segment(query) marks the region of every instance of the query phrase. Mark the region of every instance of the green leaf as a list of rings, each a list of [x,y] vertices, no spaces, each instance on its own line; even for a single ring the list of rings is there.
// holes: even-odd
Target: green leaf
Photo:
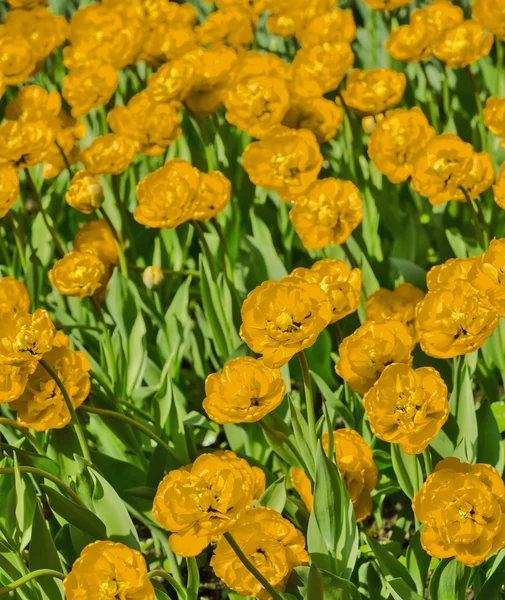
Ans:
[[[487,400],[483,400],[476,416],[478,427],[477,450],[477,462],[482,463],[489,464],[495,467],[501,476],[504,469],[504,455],[503,446],[501,442],[501,437],[497,422],[493,412],[491,406]]]
[[[294,403],[290,395],[288,395],[288,401],[290,412],[291,422],[297,447],[308,469],[312,479],[315,477],[315,464],[313,454],[309,444],[309,440],[308,425],[304,417]]]
[[[500,592],[505,580],[505,549],[502,549],[496,556],[492,567],[486,575],[486,579],[482,587],[476,596],[476,600],[497,600],[503,596]]]
[[[347,580],[337,576],[324,569],[318,568],[313,562],[310,567],[298,567],[294,569],[286,586],[286,591],[303,598],[310,600],[361,600],[361,596],[353,583]]]
[[[307,596],[314,600],[324,600],[324,586],[322,577],[320,572],[315,564],[311,564],[309,570],[307,585]]]
[[[409,543],[406,554],[406,558],[407,568],[415,583],[417,591],[420,595],[424,595],[424,591],[431,558],[425,551],[422,546],[420,540],[420,533],[418,530],[412,538]]]
[[[8,444],[0,443],[0,448],[4,453],[12,458],[15,452],[20,465],[27,466],[31,466],[45,471],[59,477],[60,471],[58,465],[52,460],[46,456],[31,452],[29,452]]]
[[[468,583],[471,572],[471,568],[467,567],[455,559],[444,559],[438,565],[434,571],[430,580],[429,591],[431,600],[465,600]]]
[[[358,533],[353,506],[336,465],[327,458],[320,443],[317,450],[316,459],[316,473],[314,491],[314,512],[319,529],[329,551],[336,562],[336,574],[348,579],[352,573],[356,561],[358,550]]]
[[[417,456],[412,456],[405,453],[401,448],[399,444],[391,444],[391,455],[394,471],[401,488],[410,499],[413,499],[418,490],[422,487],[423,481],[423,471],[419,460]]]
[[[412,589],[409,586],[403,579],[399,578],[394,578],[392,579],[386,579],[386,585],[390,588],[391,594],[395,600],[423,600],[423,597],[418,594]]]
[[[386,581],[390,581],[394,579],[398,580],[403,580],[412,591],[416,589],[415,583],[406,567],[395,558],[391,552],[390,552],[378,542],[372,538],[367,536],[367,541],[377,560],[380,569]]]
[[[457,441],[455,455],[462,460],[472,463],[475,462],[477,450],[477,443],[478,429],[473,391],[471,379],[468,367],[465,360],[453,361],[454,377],[453,389],[449,403],[451,413],[455,416],[459,431]]]
[[[355,419],[352,413],[342,401],[341,399],[343,394],[343,386],[340,387],[338,391],[332,392],[326,383],[317,373],[310,371],[311,375],[327,404],[328,408],[341,417],[347,427],[355,429],[356,427]]]
[[[276,454],[278,454],[288,465],[300,468],[305,471],[307,470],[302,457],[296,445],[296,440],[292,431],[279,415],[272,411],[258,422],[261,427],[268,443]]]
[[[265,506],[273,509],[282,514],[287,500],[287,496],[284,476],[282,476],[269,486],[262,495],[259,501],[262,506]]]

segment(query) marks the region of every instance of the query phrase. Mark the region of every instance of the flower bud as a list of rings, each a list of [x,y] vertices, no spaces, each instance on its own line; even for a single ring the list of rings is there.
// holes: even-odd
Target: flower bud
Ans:
[[[154,266],[149,266],[143,271],[142,279],[144,284],[148,289],[152,289],[154,287],[158,287],[162,284],[164,280],[164,276],[163,271],[160,267]]]
[[[100,207],[104,200],[104,196],[102,187],[98,178],[88,171],[82,170],[75,174],[72,179],[71,185],[65,196],[67,203],[76,210],[85,214],[89,214]]]

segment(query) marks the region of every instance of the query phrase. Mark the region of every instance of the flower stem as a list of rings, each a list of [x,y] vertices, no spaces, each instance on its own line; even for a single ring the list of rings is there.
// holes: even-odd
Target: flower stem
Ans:
[[[13,217],[10,211],[6,213],[6,218],[13,233],[20,260],[21,266],[24,274],[26,271],[26,261],[24,253],[23,245],[19,235],[19,231],[16,225]]]
[[[0,417],[0,425],[5,425],[21,431],[25,437],[29,440],[38,453],[45,456],[45,451],[43,447],[39,443],[35,437],[29,432],[29,428],[15,421],[6,418]]]
[[[175,452],[158,436],[149,429],[137,421],[121,413],[105,409],[96,408],[96,407],[82,405],[78,410],[89,413],[97,414],[103,417],[115,419],[126,423],[142,432],[159,445],[164,448],[169,455],[180,464],[181,461]]]
[[[241,561],[247,569],[261,584],[274,600],[283,600],[281,596],[261,573],[249,560],[243,552],[233,537],[229,532],[225,532],[223,535]]]
[[[488,246],[488,237],[486,225],[482,212],[480,214],[473,201],[464,187],[460,186],[459,187],[465,197],[468,206],[470,210],[476,233],[478,243],[482,250],[486,250]]]
[[[18,469],[20,473],[29,473],[40,476],[54,483],[68,494],[76,503],[85,508],[87,508],[86,506],[79,496],[68,486],[58,478],[50,473],[35,467],[27,466],[19,466]],[[0,468],[0,474],[14,474],[16,470],[14,467],[8,467],[4,468]]]
[[[215,282],[217,279],[217,271],[212,254],[209,247],[203,230],[198,222],[193,219],[189,221],[194,228],[197,234],[205,256],[209,265],[210,271]]]
[[[90,454],[83,427],[79,420],[71,400],[63,383],[54,369],[44,359],[40,359],[39,362],[42,367],[46,370],[53,379],[61,392],[71,417],[71,424],[77,436],[84,459],[90,464],[92,463]]]
[[[501,40],[495,37],[495,41],[497,53],[497,67],[495,81],[495,88],[494,95],[499,96],[500,94],[500,84],[502,68],[503,67],[504,51],[503,45]]]
[[[122,242],[116,229],[102,205],[98,210],[102,216],[109,228],[111,232],[115,239],[117,247],[120,265],[120,269],[122,274],[125,279],[129,278],[128,272],[128,268],[124,253],[122,246]]]
[[[121,217],[123,229],[123,236],[125,235],[129,239],[130,245],[129,247],[135,259],[136,259],[136,251],[132,231],[130,225],[129,218],[129,214],[125,206],[121,197],[120,188],[120,182],[119,175],[111,175],[113,191],[115,198]]]
[[[62,580],[66,579],[63,573],[54,570],[48,569],[38,569],[40,570],[33,571],[29,573],[23,577],[8,585],[1,588],[0,591],[0,596],[7,594],[34,579],[46,576],[56,578]]]
[[[56,139],[55,142],[54,142],[58,149],[62,157],[69,175],[70,179],[72,179],[73,175],[71,166],[69,161],[63,149]]]
[[[480,96],[480,90],[476,79],[470,68],[469,64],[465,69],[471,82],[479,115],[479,128],[481,140],[482,150],[488,152],[487,134],[484,122],[483,107],[482,102]]]
[[[172,575],[163,570],[154,570],[148,573],[148,577],[150,580],[155,577],[159,577],[164,579],[166,581],[173,587],[177,594],[180,600],[187,600],[188,597],[186,592],[181,585]]]
[[[426,475],[427,477],[433,473],[433,469],[431,453],[428,445],[425,450],[423,452],[423,456],[425,467]]]
[[[317,446],[317,442],[316,419],[315,414],[314,399],[310,374],[309,367],[304,351],[302,350],[297,354],[302,372],[307,411],[307,419],[309,431],[309,438],[314,457],[316,456]]]
[[[197,600],[199,592],[200,584],[200,576],[198,566],[195,557],[186,557],[187,572],[188,570],[187,588],[189,600]]]

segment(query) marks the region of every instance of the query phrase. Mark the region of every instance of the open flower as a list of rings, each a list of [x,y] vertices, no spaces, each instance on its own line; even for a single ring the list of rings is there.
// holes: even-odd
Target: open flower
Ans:
[[[190,61],[182,59],[176,59],[164,64],[149,78],[146,93],[152,98],[154,102],[172,102],[183,101],[190,92],[193,85],[196,79],[196,67]]]
[[[287,196],[302,194],[317,177],[322,165],[323,159],[319,146],[313,133],[307,130],[294,130],[283,126],[273,127],[261,140],[248,145],[242,157],[243,165],[250,179],[254,184]]]
[[[282,402],[286,389],[285,383],[279,370],[266,367],[261,360],[246,356],[234,359],[226,363],[221,373],[215,373],[208,376],[205,383],[206,396],[203,402],[203,407],[210,419],[219,424],[256,422],[273,410]]]
[[[204,22],[195,28],[199,44],[209,46],[216,44],[224,44],[238,50],[242,50],[253,41],[254,35],[251,16],[241,10],[230,10],[226,12],[216,11],[208,15]]]
[[[440,39],[445,31],[452,29],[464,21],[464,12],[461,7],[451,3],[449,0],[435,0],[423,8],[416,8],[412,13],[410,21],[413,25],[423,23],[431,29],[433,28],[437,33],[436,39]]]
[[[102,205],[104,198],[103,189],[98,178],[88,171],[83,170],[76,173],[73,177],[69,189],[65,195],[65,199],[68,204],[75,209],[84,214],[90,214]]]
[[[76,600],[95,597],[104,599],[123,598],[127,600],[155,600],[155,591],[148,577],[146,561],[140,552],[120,543],[109,541],[97,541],[86,546],[82,551],[79,558],[75,561],[70,572],[63,582],[63,589],[68,600]]]
[[[418,340],[418,335],[416,329],[415,312],[417,304],[424,298],[424,293],[419,289],[409,283],[403,283],[394,290],[390,290],[381,288],[372,294],[368,299],[366,305],[366,316],[368,320],[379,322],[384,322],[390,319],[400,321],[406,325],[415,344]]]
[[[305,248],[311,250],[323,248],[328,245],[336,245],[343,244],[361,222],[363,214],[362,207],[362,202],[358,188],[352,182],[332,178],[318,179],[309,186],[305,194],[299,198],[295,197],[295,205],[289,214],[290,219]]]
[[[493,162],[490,155],[486,152],[473,152],[471,168],[466,181],[461,186],[466,192],[471,199],[477,199],[482,193],[493,185],[495,177]],[[462,192],[460,196],[455,198],[457,201],[466,201],[466,197]]]
[[[309,563],[309,557],[305,549],[305,541],[303,534],[277,512],[271,508],[257,507],[246,512],[230,531],[234,539],[246,556],[277,592],[282,592],[293,569]],[[226,539],[220,538],[210,563],[216,575],[230,588],[242,596],[250,596],[264,600],[271,599],[270,595],[256,578],[248,571]]]
[[[505,138],[505,98],[500,98],[495,96],[491,96],[486,101],[483,111],[484,123],[491,133],[496,136],[501,138]],[[504,141],[500,144],[503,145]]]
[[[0,218],[4,217],[17,200],[19,195],[19,180],[17,171],[12,165],[5,164],[0,166]]]
[[[430,367],[412,368],[407,364],[393,364],[386,367],[374,385],[364,396],[363,403],[372,432],[381,439],[390,443],[398,443],[407,454],[420,454],[435,437],[447,420],[449,413],[446,385],[437,370]]]
[[[336,463],[354,508],[356,521],[362,521],[372,513],[372,502],[371,493],[378,483],[378,471],[373,459],[372,451],[366,442],[356,431],[349,429],[339,429],[333,432]],[[312,511],[314,502],[310,482],[304,471],[298,468],[291,468],[291,480],[302,499],[308,510]],[[328,434],[324,433],[322,437],[323,450],[328,453]]]
[[[436,133],[430,125],[425,115],[418,107],[410,109],[397,109],[390,112],[379,122],[375,126],[368,141],[368,153],[375,166],[382,173],[393,183],[400,183],[406,180],[412,174],[414,159],[417,154]]]
[[[54,142],[55,136],[54,130],[44,121],[40,120],[34,121],[6,120],[0,127],[0,163],[7,163],[18,169],[35,166],[44,160],[51,147]]]
[[[0,403],[9,403],[18,399],[25,390],[29,375],[36,369],[36,362],[29,362],[20,366],[12,365],[0,364]]]
[[[58,290],[61,294],[71,296],[76,296],[82,299],[88,296],[92,296],[100,287],[107,268],[102,261],[94,254],[76,251],[73,251],[67,254],[54,265],[49,273],[49,278],[51,282]]]
[[[25,390],[18,399],[9,405],[17,412],[17,422],[36,431],[44,431],[63,428],[71,421],[71,415],[60,389],[52,377],[43,366],[38,363],[35,370],[28,378]],[[43,358],[54,370],[63,384],[74,408],[78,408],[89,395],[91,385],[89,373],[91,366],[84,352],[71,350],[64,345],[67,340],[59,338],[49,352],[45,353]]]
[[[21,281],[19,281],[10,276],[5,276],[0,279],[0,312],[5,312],[21,310],[22,311],[28,312],[30,308],[30,298],[25,284]]]
[[[211,542],[217,541],[225,531],[229,530],[252,504],[253,499],[260,496],[264,488],[264,476],[261,470],[256,467],[251,467],[244,459],[238,458],[233,451],[219,451],[211,454],[202,454],[190,465],[169,472],[159,484],[154,501],[153,516],[162,526],[172,533],[169,539],[170,548],[178,555],[188,557],[197,555]]]
[[[30,362],[37,361],[52,348],[56,330],[46,310],[38,309],[32,314],[19,308],[15,311],[1,312],[0,317],[2,328],[0,334],[0,364],[15,365],[19,366]]]
[[[97,219],[83,224],[76,235],[74,242],[74,249],[81,253],[90,253],[95,255],[106,265],[118,266],[119,262],[119,257],[117,243],[115,238],[109,226],[104,219]],[[119,232],[116,232],[119,237]]]
[[[296,36],[301,45],[305,47],[311,46],[315,46],[326,43],[346,42],[350,44],[356,38],[356,27],[352,12],[348,10],[344,10],[340,8],[335,8],[330,12],[326,12],[319,15],[307,22],[306,26],[296,32]]]
[[[334,323],[355,311],[360,303],[360,292],[362,280],[362,275],[360,270],[356,268],[351,270],[344,261],[333,259],[324,259],[314,263],[310,269],[304,268],[296,268],[286,280],[299,280],[306,283],[318,283],[327,295],[332,307],[332,315],[330,323]]]
[[[293,62],[293,83],[292,90],[296,97],[317,97],[337,89],[345,75],[354,63],[354,55],[350,46],[347,42],[340,42],[330,43],[325,43],[302,48],[297,53]]]
[[[430,139],[414,159],[411,186],[420,194],[427,197],[432,205],[442,204],[452,199],[461,198],[460,186],[468,186],[470,182],[470,173],[472,168],[474,156],[473,147],[468,143],[464,142],[456,135],[449,133],[444,133]]]
[[[384,42],[384,46],[388,53],[395,59],[406,63],[427,60],[431,58],[433,54],[433,43],[437,40],[439,33],[432,23],[426,20],[419,20],[417,21],[403,25],[391,31],[389,39]]]
[[[200,188],[201,178],[199,171],[187,162],[181,159],[171,159],[160,168],[150,173],[137,184],[137,196],[139,204],[133,215],[136,221],[149,227],[172,229],[191,218],[197,206],[197,195]]]
[[[399,103],[403,96],[406,85],[406,76],[391,69],[378,68],[366,71],[359,69],[354,69],[347,78],[345,87],[342,91],[342,97],[347,107],[352,111],[361,116],[373,115],[384,112]]]
[[[36,68],[37,56],[32,46],[29,41],[24,35],[14,34],[4,25],[0,25],[0,70],[2,73],[5,84],[10,85],[17,85],[21,84],[33,74]]]
[[[477,464],[471,465],[451,457],[440,461],[413,500],[413,510],[424,527],[421,531],[421,544],[429,555],[440,559],[454,557],[466,566],[473,567],[480,565],[487,557],[505,546],[505,486],[497,470],[488,464]]]
[[[408,365],[412,363],[411,351],[412,347],[412,339],[406,326],[398,321],[391,320],[381,323],[376,323],[372,321],[366,321],[351,335],[345,338],[339,347],[340,358],[335,367],[336,373],[346,381],[352,390],[363,395],[370,389],[386,367],[393,363],[404,363]]]
[[[433,266],[427,274],[426,279],[427,287],[430,291],[436,288],[437,284],[448,284],[458,279],[468,279],[470,271],[475,261],[476,257],[470,257],[466,259],[456,258],[451,258],[447,260],[442,264]]]
[[[494,200],[500,208],[505,209],[505,162],[500,168],[497,179],[496,178],[496,183],[493,187],[494,196]],[[1,210],[0,215],[1,217]]]
[[[296,129],[306,129],[312,132],[316,137],[319,144],[326,142],[334,138],[343,121],[343,113],[340,107],[330,100],[323,97],[317,97],[315,98],[305,98],[297,99],[292,103],[290,108],[283,121],[283,125]]]
[[[423,301],[419,303],[416,309],[416,317],[421,347],[426,354],[439,358],[450,358],[472,352],[480,348],[498,325],[498,316],[492,311],[485,307],[479,299],[477,291],[469,280],[458,279],[446,284],[442,283],[429,290]]]
[[[387,11],[397,9],[411,4],[413,0],[364,0],[372,9],[376,10]]]
[[[450,68],[462,68],[488,55],[493,45],[494,36],[484,29],[482,24],[473,20],[466,20],[445,32],[440,40],[434,45],[433,52],[436,57],[443,62]]]
[[[503,239],[493,239],[490,244],[489,249],[476,258],[473,264],[468,278],[471,284],[478,292],[480,301],[489,309],[493,311],[502,317],[505,317],[505,238]]]
[[[501,40],[505,40],[505,14],[502,3],[498,0],[474,0],[471,6],[472,14],[472,18],[480,23],[489,31],[495,35]]]
[[[192,217],[193,219],[204,222],[208,221],[224,210],[229,203],[232,189],[231,183],[227,177],[219,171],[214,171],[210,173],[201,173],[200,185],[197,192],[196,203]]]
[[[73,117],[85,116],[92,110],[106,105],[112,97],[119,82],[119,76],[117,71],[111,64],[98,61],[94,61],[90,64],[80,65],[72,69],[63,79],[63,84],[62,95],[71,107],[71,113]]]
[[[319,284],[292,281],[288,280],[274,281],[266,281],[249,293],[242,306],[242,324],[240,330],[240,337],[253,351],[263,355],[264,365],[273,368],[277,368],[287,363],[296,353],[314,344],[318,336],[331,320],[332,308],[327,296]]]
[[[81,158],[84,165],[87,170],[94,174],[105,174],[116,175],[124,172],[135,158],[139,149],[139,145],[137,141],[125,136],[116,134],[108,134],[103,136],[95,138],[91,144],[81,154]]]

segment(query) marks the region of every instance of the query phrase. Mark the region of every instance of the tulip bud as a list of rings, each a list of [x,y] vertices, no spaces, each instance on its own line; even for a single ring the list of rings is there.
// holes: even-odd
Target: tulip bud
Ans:
[[[152,289],[154,287],[158,287],[162,284],[164,280],[164,276],[163,272],[161,268],[156,266],[149,266],[144,270],[142,278],[144,284],[148,289]]]
[[[102,187],[98,178],[88,171],[82,170],[75,174],[72,180],[70,187],[65,196],[67,203],[72,207],[85,214],[89,214],[100,207],[104,200],[104,196]]]

